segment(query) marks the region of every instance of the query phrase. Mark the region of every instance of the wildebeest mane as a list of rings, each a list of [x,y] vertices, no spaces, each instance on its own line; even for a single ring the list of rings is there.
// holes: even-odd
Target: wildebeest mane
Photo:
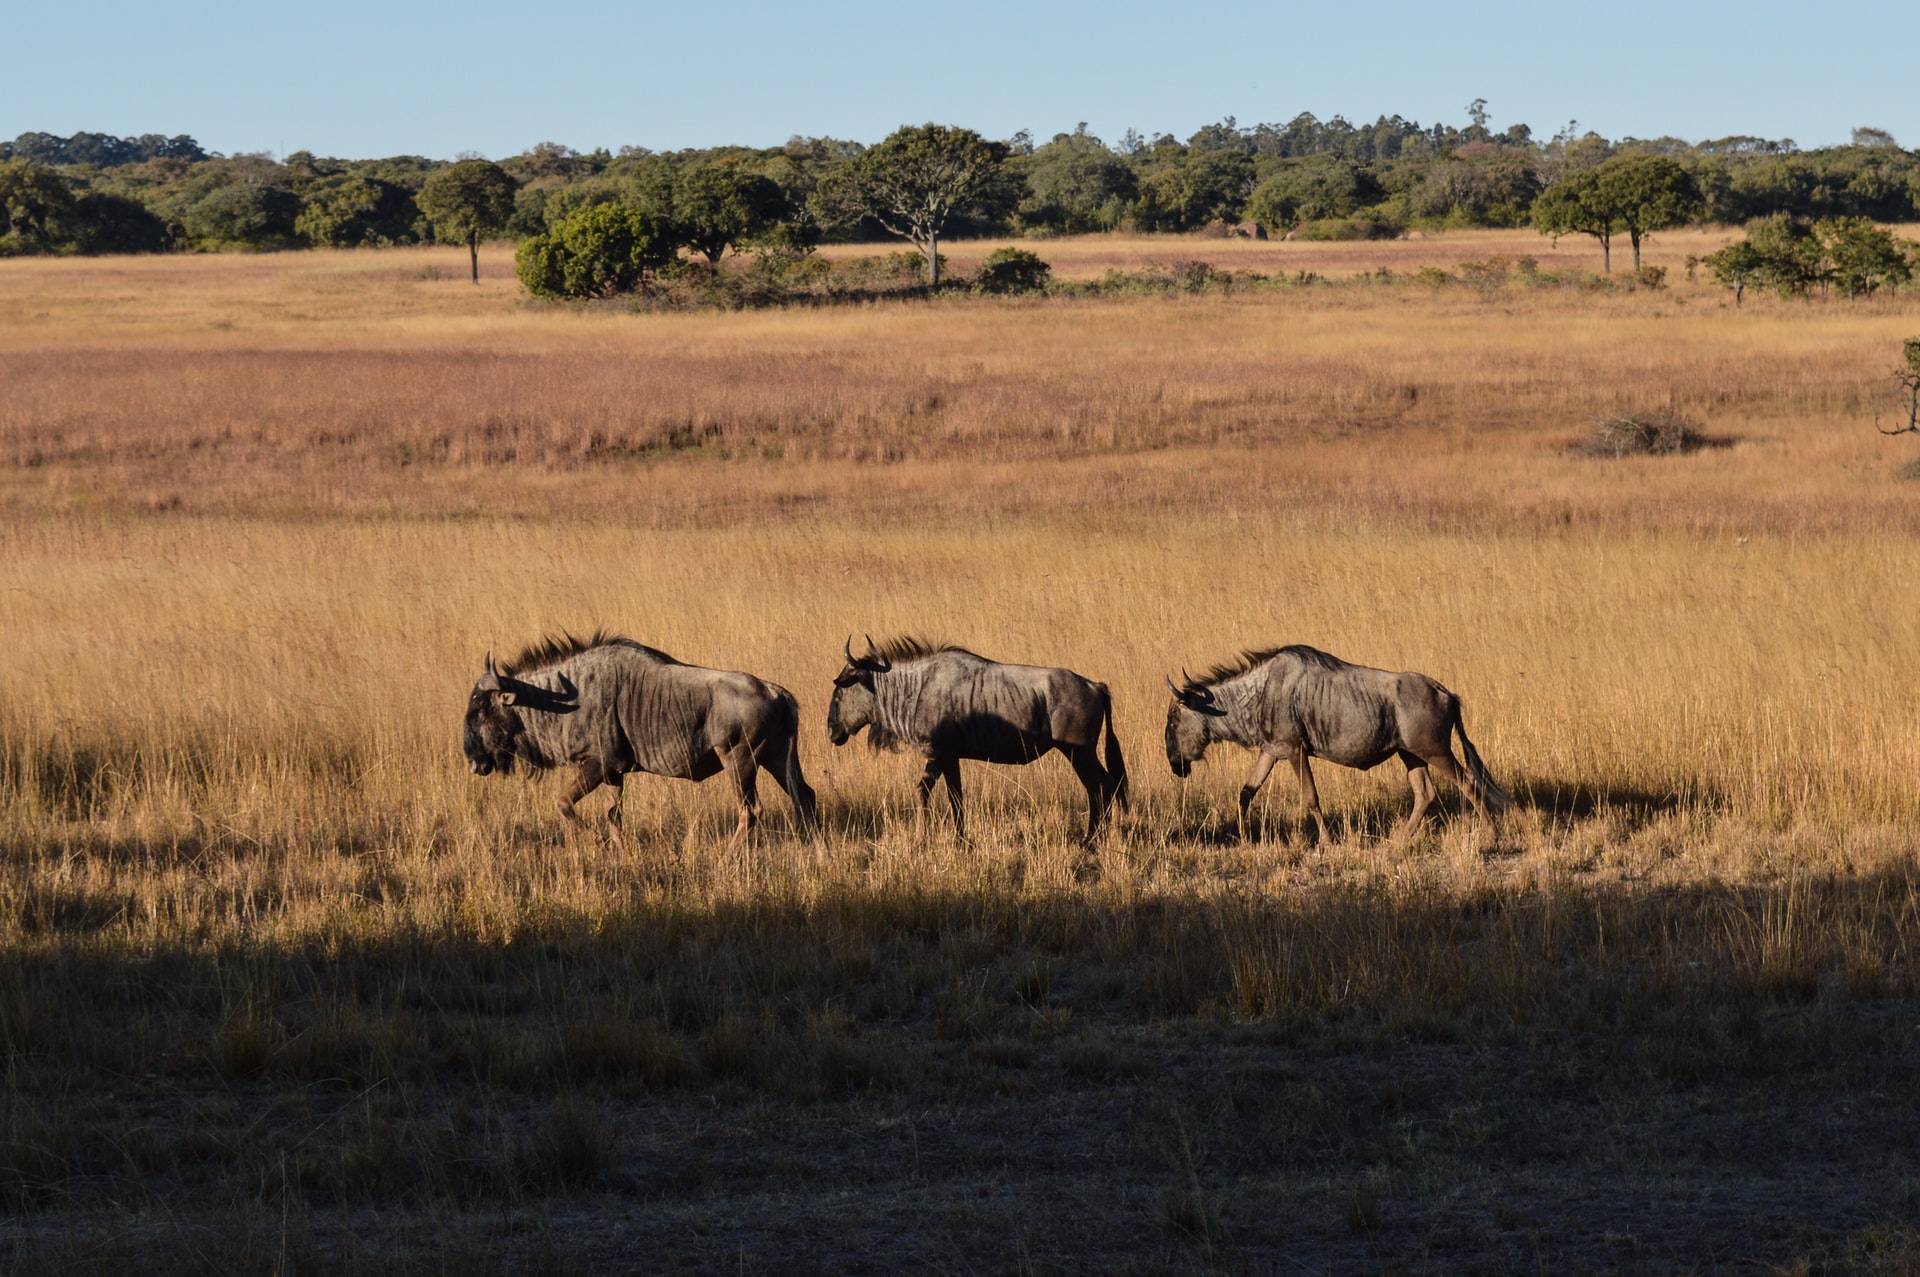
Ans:
[[[923,658],[945,652],[955,652],[971,656],[978,655],[958,645],[947,643],[937,643],[915,636],[897,636],[876,645],[875,652],[879,659],[889,662]]]
[[[1188,685],[1193,688],[1206,688],[1245,673],[1274,658],[1283,654],[1325,670],[1336,670],[1346,664],[1333,656],[1310,646],[1297,644],[1267,649],[1249,649],[1236,658],[1215,666]]]
[[[597,630],[588,638],[579,638],[566,631],[536,641],[510,660],[498,663],[498,673],[504,677],[512,677],[547,667],[600,646],[618,646],[636,650],[661,663],[676,665],[681,663],[666,653],[621,635]]]

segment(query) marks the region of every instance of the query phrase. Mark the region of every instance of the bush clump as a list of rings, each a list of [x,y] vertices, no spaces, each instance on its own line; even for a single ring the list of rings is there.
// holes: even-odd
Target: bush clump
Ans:
[[[1297,226],[1287,237],[1294,240],[1321,242],[1352,242],[1395,239],[1403,232],[1401,225],[1389,219],[1365,213],[1358,213],[1348,217],[1325,218],[1306,221]]]
[[[1003,248],[992,253],[983,262],[974,280],[977,291],[988,294],[1007,295],[1040,292],[1046,288],[1051,272],[1050,264],[1031,252],[1016,248]]]
[[[660,218],[624,204],[606,203],[581,207],[544,234],[525,240],[516,253],[516,272],[529,291],[538,297],[576,299],[604,297],[638,289],[651,271],[666,265],[676,255],[671,229]]]
[[[1666,410],[1636,417],[1622,417],[1600,423],[1590,435],[1574,444],[1569,451],[1580,456],[1619,458],[1630,456],[1659,456],[1692,453],[1706,448],[1726,446],[1731,441],[1715,439],[1700,432],[1679,412]]]

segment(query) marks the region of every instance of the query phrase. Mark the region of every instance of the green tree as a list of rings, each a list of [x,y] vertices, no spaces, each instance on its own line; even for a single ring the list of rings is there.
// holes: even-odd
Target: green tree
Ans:
[[[1083,122],[1073,134],[1060,133],[1022,161],[1020,167],[1029,193],[1018,208],[1024,222],[1072,233],[1111,229],[1123,217],[1125,206],[1134,199],[1138,188],[1134,173],[1125,160],[1108,149],[1099,138],[1088,133]]]
[[[1542,189],[1535,169],[1526,151],[1516,147],[1485,142],[1470,142],[1456,148],[1450,157],[1427,167],[1426,175],[1404,195],[1404,205],[1408,216],[1478,226],[1521,226],[1527,223],[1530,207]]]
[[[390,183],[358,175],[322,177],[307,186],[295,228],[302,239],[315,246],[336,247],[388,244],[409,239],[418,212],[413,199],[405,190]]]
[[[54,249],[56,228],[61,218],[71,211],[73,197],[67,185],[52,168],[26,159],[0,160],[0,217],[4,217],[4,227],[0,227],[0,251],[49,252]]]
[[[478,283],[477,246],[482,237],[500,233],[514,214],[515,180],[498,165],[484,159],[461,160],[427,177],[415,201],[430,222],[437,237],[448,241],[464,241],[469,248],[472,282]]]
[[[138,201],[108,192],[92,191],[77,196],[70,211],[61,218],[62,231],[71,241],[76,252],[86,255],[164,252],[168,246],[167,226],[159,217]]]
[[[938,240],[949,219],[973,211],[985,211],[1006,201],[1010,193],[1003,180],[1004,144],[989,142],[967,128],[931,124],[902,127],[885,140],[848,161],[822,181],[812,201],[820,220],[827,225],[851,225],[867,217],[914,245],[925,259],[928,282],[939,284]]]
[[[1743,304],[1744,292],[1750,287],[1764,287],[1768,281],[1770,264],[1750,240],[1744,240],[1725,247],[1706,257],[1704,261],[1716,281],[1734,293],[1736,309]]]
[[[1622,227],[1620,211],[1612,201],[1612,193],[1602,181],[1597,168],[1570,172],[1543,191],[1533,204],[1531,215],[1533,224],[1540,233],[1557,238],[1569,234],[1583,234],[1597,238],[1603,250],[1603,268],[1610,274],[1610,240]]]
[[[1610,243],[1613,235],[1625,230],[1632,242],[1634,269],[1639,270],[1642,241],[1653,232],[1679,225],[1703,212],[1702,194],[1690,173],[1673,159],[1658,155],[1617,155],[1590,169],[1569,172],[1540,195],[1533,207],[1533,224],[1544,234],[1582,233],[1594,236],[1602,243],[1604,268],[1610,273]]]
[[[1709,255],[1705,261],[1717,282],[1733,290],[1738,305],[1747,286],[1771,288],[1784,297],[1804,295],[1824,278],[1823,249],[1810,224],[1784,213],[1748,222],[1745,239]]]
[[[580,208],[548,232],[523,241],[516,254],[516,271],[524,284],[534,295],[549,298],[595,298],[636,289],[650,272],[672,260],[677,246],[672,227],[649,213],[625,204],[603,203]]]
[[[1382,197],[1380,187],[1364,169],[1336,156],[1317,156],[1283,161],[1253,191],[1246,205],[1246,214],[1271,232],[1280,233],[1303,221],[1315,221],[1347,217]]]
[[[767,178],[716,165],[692,165],[681,170],[672,188],[672,218],[684,243],[707,258],[710,269],[717,270],[718,262],[728,249],[766,234],[781,221],[787,205],[779,186]]]
[[[1892,430],[1880,427],[1882,433],[1889,434],[1920,433],[1920,337],[1909,337],[1902,343],[1903,366],[1895,368],[1892,374],[1905,400],[1904,406],[1908,419],[1906,425]]]
[[[1655,232],[1682,225],[1703,211],[1702,195],[1691,174],[1677,162],[1663,155],[1616,156],[1593,171],[1604,189],[1604,200],[1613,206],[1632,244],[1634,270],[1640,270],[1642,240]]]
[[[1847,297],[1866,297],[1881,288],[1909,282],[1914,274],[1913,250],[1867,218],[1833,218],[1817,223],[1813,231],[1823,253],[1824,275],[1834,288]]]
[[[617,180],[605,178],[595,178],[546,189],[541,205],[542,224],[536,231],[553,229],[582,209],[599,204],[623,204],[639,208],[663,223],[671,222],[670,202],[637,198],[627,185]]]
[[[218,187],[185,210],[180,218],[187,234],[201,246],[211,248],[237,247],[258,249],[287,247],[294,242],[296,220],[300,210],[300,201],[290,190],[276,186],[237,183]]]
[[[1195,230],[1214,220],[1237,221],[1255,186],[1255,166],[1250,156],[1236,151],[1216,150],[1162,160],[1141,180],[1137,212],[1142,223],[1153,230]]]

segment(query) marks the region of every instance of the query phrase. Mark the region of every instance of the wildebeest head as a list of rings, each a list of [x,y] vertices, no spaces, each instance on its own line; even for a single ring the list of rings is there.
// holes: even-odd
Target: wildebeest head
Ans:
[[[1226,711],[1218,705],[1210,688],[1195,685],[1189,677],[1183,686],[1175,686],[1171,679],[1166,680],[1174,698],[1169,710],[1166,727],[1166,747],[1170,769],[1177,778],[1185,779],[1190,773],[1192,764],[1203,757],[1211,739],[1212,720],[1224,715]]]
[[[473,773],[482,776],[498,771],[504,774],[512,771],[518,745],[524,726],[514,708],[517,693],[505,688],[489,654],[486,661],[486,671],[477,681],[471,693],[463,731],[463,749]]]
[[[867,637],[867,654],[857,657],[851,651],[850,635],[844,647],[846,665],[834,681],[835,690],[828,708],[827,727],[830,740],[835,747],[843,745],[856,733],[874,721],[878,706],[873,677],[888,672],[892,663],[879,655],[871,639]]]

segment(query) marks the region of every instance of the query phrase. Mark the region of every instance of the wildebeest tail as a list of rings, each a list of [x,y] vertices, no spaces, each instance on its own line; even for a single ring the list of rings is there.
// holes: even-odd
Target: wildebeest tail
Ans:
[[[1106,699],[1105,714],[1105,766],[1113,782],[1113,797],[1124,810],[1130,810],[1130,787],[1124,758],[1114,729],[1111,698],[1103,684],[1101,690]]]
[[[794,803],[800,825],[810,833],[818,828],[817,796],[805,780],[801,767],[798,747],[799,731],[799,712],[796,698],[786,688],[778,688],[778,697],[782,713],[785,747],[782,769],[782,785]]]
[[[1506,811],[1513,806],[1513,799],[1493,780],[1466,731],[1463,717],[1456,699],[1454,713],[1454,728],[1461,742],[1466,768],[1490,809],[1496,812]]]

